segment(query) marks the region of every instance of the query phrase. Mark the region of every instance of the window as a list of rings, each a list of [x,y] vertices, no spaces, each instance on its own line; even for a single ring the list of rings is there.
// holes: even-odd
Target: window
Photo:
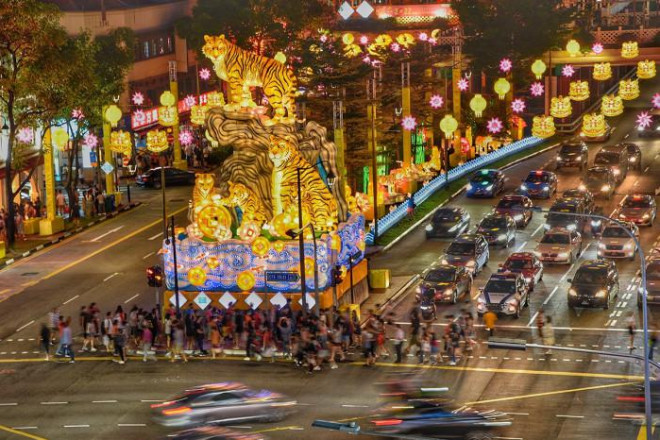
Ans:
[[[136,53],[136,61],[143,60],[170,54],[174,52],[174,38],[173,31],[169,30],[148,34],[142,35],[138,37],[138,43]]]

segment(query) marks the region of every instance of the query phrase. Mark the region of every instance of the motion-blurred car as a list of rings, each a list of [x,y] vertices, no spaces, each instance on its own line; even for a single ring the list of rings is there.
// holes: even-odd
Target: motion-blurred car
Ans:
[[[188,171],[170,167],[165,167],[165,186],[190,185],[195,185],[195,173]],[[161,168],[150,169],[146,173],[136,176],[136,184],[141,187],[161,188]]]
[[[491,213],[493,214],[488,214],[482,219],[477,228],[476,233],[484,236],[489,244],[498,245],[508,248],[511,244],[515,242],[516,230],[516,224],[512,217],[506,214],[501,214]]]
[[[598,257],[611,258],[629,258],[633,260],[638,249],[633,239],[624,228],[617,224],[609,224],[604,229],[599,241],[597,253]],[[639,232],[638,227],[631,222],[628,227],[628,231],[633,233],[639,239]]]
[[[505,177],[501,171],[492,169],[484,169],[473,174],[467,187],[467,197],[494,197],[504,189]]]
[[[579,199],[583,201],[584,205],[585,213],[590,214],[594,213],[595,209],[595,205],[594,198],[593,194],[585,187],[583,188],[577,188],[565,190],[562,194],[562,198],[570,198]]]
[[[430,222],[425,228],[427,238],[439,238],[456,237],[468,230],[470,223],[470,215],[465,209],[457,207],[444,207],[437,210],[434,214]]]
[[[627,175],[629,162],[626,148],[619,146],[605,146],[596,155],[594,159],[594,166],[603,166],[608,167],[611,169],[617,184],[621,184]]]
[[[618,145],[626,149],[629,163],[629,170],[634,170],[638,172],[642,172],[642,153],[640,147],[636,144],[629,142],[623,142]]]
[[[476,234],[463,234],[453,240],[447,249],[445,255],[440,259],[443,265],[451,264],[452,265],[465,267],[472,275],[478,274],[489,261],[489,250],[487,241],[482,235]]]
[[[167,435],[163,440],[167,439],[184,440],[265,440],[264,436],[260,434],[233,431],[223,427],[215,426],[203,426],[201,427],[193,428]]]
[[[562,143],[556,159],[556,169],[559,170],[562,168],[572,167],[576,167],[583,171],[587,167],[588,161],[588,148],[584,141],[580,139],[574,139]]]
[[[632,222],[639,225],[652,226],[656,217],[657,209],[654,196],[646,194],[634,194],[632,195],[626,195],[617,208],[614,213],[613,218],[625,222]]]
[[[609,140],[612,132],[611,126],[605,121],[605,130],[602,135],[594,136],[589,136],[584,132],[581,131],[579,135],[581,139],[588,143],[599,142],[604,142]]]
[[[549,210],[549,212],[546,216],[546,221],[543,226],[547,230],[555,228],[564,228],[570,230],[576,230],[583,234],[586,224],[588,224],[589,218],[582,215],[587,214],[584,204],[581,199],[566,198],[562,198],[555,201]]]
[[[580,185],[579,189],[587,189],[596,197],[601,196],[610,200],[615,192],[616,182],[613,172],[609,167],[599,166],[595,166],[589,168],[585,174],[583,183]]]
[[[529,197],[521,195],[505,195],[498,203],[494,212],[502,215],[506,214],[512,217],[518,227],[524,227],[528,225],[533,216],[533,203]]]
[[[432,296],[435,302],[449,302],[454,304],[463,298],[469,299],[472,285],[472,277],[466,268],[450,265],[440,265],[431,268],[424,276],[420,285],[417,289],[417,297],[420,301],[423,296]]]
[[[548,230],[542,237],[533,254],[543,262],[561,263],[572,264],[578,258],[582,251],[582,237],[580,233],[576,231],[570,231],[566,229],[557,229]]]
[[[293,413],[295,409],[296,401],[285,396],[268,390],[253,390],[240,383],[230,382],[204,385],[189,389],[172,399],[165,402],[151,405],[153,417],[156,422],[165,426],[187,426],[207,424],[213,424],[240,423],[248,421],[261,421],[265,422],[278,421]]]
[[[531,171],[523,181],[519,189],[520,193],[531,198],[543,198],[547,199],[553,196],[557,190],[557,178],[555,173],[541,170],[537,170],[535,171]]]
[[[437,403],[427,400],[413,400],[405,401],[405,405],[399,405],[397,411],[390,411],[371,420],[371,430],[387,436],[405,435],[417,438],[431,438],[477,440],[485,440],[494,438],[500,434],[500,428],[512,425],[511,420],[506,414],[492,411],[479,412],[467,409],[453,409],[442,403]]]
[[[516,319],[520,317],[523,308],[529,305],[529,295],[530,289],[524,277],[521,273],[510,273],[505,272],[492,274],[490,278],[478,297],[477,308],[478,314],[482,315],[488,310],[501,314],[514,316]]]
[[[541,282],[543,278],[543,264],[532,252],[515,252],[510,255],[500,267],[499,271],[503,272],[518,273],[522,274],[530,289],[530,291],[533,290],[537,283]]]
[[[651,258],[646,265],[646,280],[647,302],[649,304],[660,304],[660,258]],[[638,289],[637,302],[638,307],[641,308],[643,304],[641,296],[644,293],[641,287]]]
[[[568,280],[571,284],[567,295],[569,307],[601,307],[605,309],[609,308],[612,302],[619,292],[619,278],[615,263],[608,260],[587,260],[580,265],[573,278]]]
[[[648,112],[651,118],[651,123],[647,125],[637,127],[638,133],[638,137],[643,138],[649,138],[660,137],[660,109],[656,109]]]

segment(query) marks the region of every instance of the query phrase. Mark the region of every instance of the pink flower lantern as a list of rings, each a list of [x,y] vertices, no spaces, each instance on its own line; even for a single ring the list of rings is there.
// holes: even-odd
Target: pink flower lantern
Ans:
[[[511,60],[507,58],[504,58],[500,61],[499,66],[500,70],[505,73],[509,72],[512,68],[512,64]]]
[[[503,129],[503,125],[502,121],[498,118],[491,118],[487,123],[487,128],[490,133],[494,134],[498,133]]]
[[[89,133],[85,135],[83,139],[83,143],[86,147],[90,149],[94,149],[97,147],[98,143],[98,138],[95,134],[91,133]]]
[[[414,130],[417,124],[416,120],[417,119],[411,116],[407,116],[403,118],[402,123],[403,128],[410,131]]]
[[[539,82],[535,82],[531,84],[530,88],[530,92],[533,96],[537,97],[543,95],[544,93],[544,85]]]
[[[602,44],[598,42],[595,42],[592,46],[592,52],[595,54],[600,54],[603,52],[604,48]]]
[[[16,137],[20,142],[27,144],[31,144],[33,142],[34,138],[34,133],[31,127],[23,127],[18,130]]]
[[[75,119],[80,120],[84,119],[85,116],[82,110],[83,109],[77,108],[72,110],[72,118]]]
[[[187,146],[192,144],[193,142],[193,136],[191,132],[187,130],[186,130],[179,132],[179,140],[182,145]]]
[[[660,93],[656,93],[652,98],[652,103],[655,109],[656,108],[660,108]]]
[[[652,118],[649,112],[644,111],[639,114],[638,115],[636,119],[637,124],[640,129],[645,129],[649,127],[652,123]]]
[[[565,77],[571,77],[574,75],[575,71],[574,67],[572,65],[568,64],[569,65],[565,65],[562,69],[562,75]]]
[[[132,96],[132,101],[134,105],[139,106],[143,105],[145,100],[144,95],[140,92],[135,92]]]
[[[209,69],[207,68],[201,68],[199,72],[200,79],[204,80],[205,81],[209,80],[211,76],[211,73]]]
[[[511,107],[513,112],[516,113],[521,113],[525,110],[526,106],[524,100],[520,99],[516,99],[511,102]]]
[[[458,80],[457,85],[458,89],[461,91],[466,91],[469,87],[469,82],[466,78],[462,78]]]
[[[432,95],[429,102],[430,106],[434,109],[437,109],[442,107],[444,103],[444,100],[442,96],[438,95]]]
[[[184,98],[184,102],[187,107],[191,107],[196,104],[196,97],[192,95],[188,95]]]

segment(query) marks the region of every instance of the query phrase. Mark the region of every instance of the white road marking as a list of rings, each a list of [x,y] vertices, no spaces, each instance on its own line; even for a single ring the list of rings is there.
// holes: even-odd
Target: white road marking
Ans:
[[[139,296],[139,294],[135,294],[135,295],[125,301],[124,300],[124,304],[127,304],[128,303]]]
[[[644,171],[647,172],[649,170],[650,166],[647,166]]]
[[[33,320],[28,323],[22,326],[15,331],[18,332],[19,332],[29,326],[35,322],[35,320]]]
[[[601,361],[597,359],[593,359],[592,358],[591,362],[597,363]]]
[[[155,254],[155,252],[151,252],[149,253],[143,257],[141,258],[144,260]]]
[[[103,282],[107,282],[107,281],[116,276],[120,274],[117,272],[114,273],[103,279]]]
[[[0,406],[16,406],[19,404],[17,403],[0,403]]]
[[[535,322],[536,319],[539,313],[538,311],[534,313],[534,314],[531,318],[528,324],[527,323],[527,327],[531,327],[532,323]]]
[[[556,417],[561,418],[569,418],[578,419],[582,419],[585,417],[582,415],[567,415],[557,414]]]
[[[616,325],[617,321],[616,319],[614,320],[610,323],[610,327],[614,327]]]
[[[559,286],[555,286],[552,291],[551,293],[546,299],[543,303],[544,306],[548,304],[551,299],[557,291]]]
[[[111,234],[120,230],[125,226],[123,225],[120,226],[109,231],[91,240],[88,241],[90,242],[97,242],[103,238]]]
[[[359,405],[347,404],[343,404],[340,406],[347,408],[369,408],[369,406],[367,405]]]
[[[12,429],[19,430],[31,430],[38,429],[38,427],[36,426],[13,426]]]
[[[533,232],[531,236],[532,237],[536,235],[541,229],[543,226],[543,224],[542,224],[538,226]]]
[[[73,301],[79,297],[79,295],[75,295],[75,296],[62,303],[64,305],[65,305]]]
[[[529,413],[513,412],[508,412],[505,414],[510,415],[512,415],[517,416],[515,415],[522,416],[529,416]]]
[[[94,400],[96,401],[92,401],[92,403],[100,404],[111,403],[118,403],[118,401],[116,400]]]
[[[527,243],[527,241],[523,242],[516,250],[516,252],[520,252],[525,246]]]
[[[162,235],[163,235],[163,232],[159,232],[159,233],[147,239],[150,241],[152,241],[156,239]]]
[[[63,425],[64,428],[88,428],[91,426],[87,424],[82,424],[80,425]]]
[[[62,405],[70,403],[67,401],[53,401],[51,402],[40,402],[40,404],[45,405]]]
[[[144,399],[140,401],[142,402],[140,403],[161,403],[165,401],[163,400],[154,400]]]
[[[148,425],[144,424],[137,423],[133,424],[117,424],[118,427],[145,427]]]

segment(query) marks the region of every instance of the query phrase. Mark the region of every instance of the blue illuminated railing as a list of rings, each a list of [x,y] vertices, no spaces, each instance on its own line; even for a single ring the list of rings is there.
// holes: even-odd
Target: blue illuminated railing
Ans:
[[[444,174],[440,174],[423,187],[416,192],[413,196],[416,207],[425,201],[434,193],[446,185],[473,172],[498,161],[531,148],[544,141],[543,139],[535,137],[529,137],[519,141],[509,144],[493,152],[470,161],[464,164],[450,170],[446,182]],[[379,235],[382,234],[407,216],[407,208],[406,203],[403,203],[394,210],[378,220],[378,229]],[[366,242],[369,246],[374,244],[374,232],[372,226],[366,236]]]

